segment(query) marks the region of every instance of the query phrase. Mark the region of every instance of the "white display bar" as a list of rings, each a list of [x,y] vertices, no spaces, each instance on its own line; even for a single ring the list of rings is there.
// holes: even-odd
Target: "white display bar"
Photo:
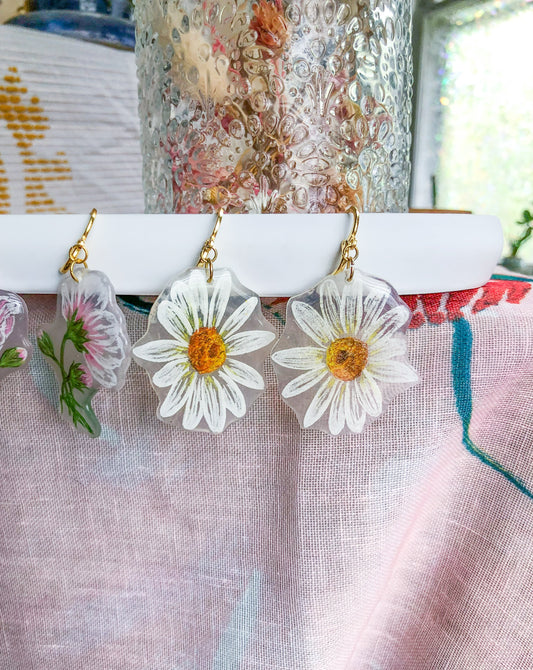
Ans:
[[[358,238],[360,255],[355,267],[391,282],[400,294],[444,292],[481,286],[489,279],[501,255],[503,240],[501,226],[497,217],[459,214],[361,214]],[[244,215],[225,215],[216,242],[218,257],[215,267],[230,267],[243,284],[265,297],[294,295],[312,286],[337,266],[340,244],[352,228],[352,217],[348,214],[248,214]],[[173,276],[196,264],[203,243],[211,233],[216,215],[108,215],[99,213],[87,242],[89,267],[107,273],[119,294],[157,295]],[[0,215],[0,288],[23,293],[55,293],[59,278],[58,269],[66,260],[69,248],[78,240],[90,218],[88,213],[76,215]]]

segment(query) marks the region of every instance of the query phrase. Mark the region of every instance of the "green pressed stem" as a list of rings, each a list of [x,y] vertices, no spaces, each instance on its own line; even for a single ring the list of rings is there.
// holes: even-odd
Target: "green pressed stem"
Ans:
[[[64,367],[64,358],[66,343],[68,339],[66,332],[63,338],[60,349],[60,356],[58,364],[59,366],[62,378],[62,384],[61,388],[60,401],[61,411],[63,411],[63,403],[65,402],[65,398],[67,394],[72,395],[72,391],[67,387],[69,387]],[[66,402],[70,415],[71,413],[67,403]]]
[[[66,377],[64,367],[64,356],[66,344],[69,338],[68,337],[66,332],[65,334],[62,341],[60,351],[60,362],[59,364],[62,376],[64,381],[65,381]]]
[[[69,381],[64,362],[66,345],[70,338],[67,331],[62,340],[60,350],[59,361],[55,355],[51,356],[58,366],[61,374],[62,380],[60,396],[60,408],[63,413],[65,406],[75,426],[81,423],[91,435],[95,432],[90,426],[84,415],[85,408],[78,402],[74,396],[74,391]]]

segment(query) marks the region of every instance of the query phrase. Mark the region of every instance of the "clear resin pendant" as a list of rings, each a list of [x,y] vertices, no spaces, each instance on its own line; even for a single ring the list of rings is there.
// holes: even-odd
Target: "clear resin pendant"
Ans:
[[[345,432],[360,433],[368,423],[380,416],[392,398],[418,381],[418,375],[407,359],[407,330],[411,317],[411,312],[392,287],[386,282],[356,270],[351,281],[346,280],[344,273],[328,276],[312,289],[289,300],[287,308],[287,325],[273,353],[272,357],[284,401],[295,411],[302,428],[314,428],[335,435]]]
[[[178,277],[159,295],[151,310],[147,332],[132,348],[135,361],[146,370],[160,402],[157,413],[159,419],[186,429],[220,433],[231,423],[244,415],[251,404],[264,390],[263,363],[269,352],[268,345],[274,341],[275,333],[262,314],[258,296],[240,284],[228,269],[215,270],[210,283],[203,269],[193,268]]]
[[[114,290],[106,275],[97,271],[82,270],[78,275],[78,282],[68,275],[59,283],[56,319],[53,323],[44,326],[38,340],[39,347],[54,371],[60,386],[59,401],[61,416],[81,432],[98,438],[101,426],[91,407],[92,398],[100,388],[119,390],[124,384],[131,357],[131,348],[124,317],[116,302]]]
[[[0,380],[14,370],[26,364],[31,357],[32,347],[28,339],[28,311],[25,303],[19,295],[6,291],[0,291]]]

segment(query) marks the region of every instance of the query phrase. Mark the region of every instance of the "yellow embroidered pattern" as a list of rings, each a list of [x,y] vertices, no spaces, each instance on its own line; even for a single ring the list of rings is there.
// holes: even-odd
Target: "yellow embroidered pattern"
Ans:
[[[47,182],[54,182],[72,179],[71,169],[64,152],[57,152],[56,157],[51,159],[39,157],[33,150],[34,143],[45,138],[46,131],[50,129],[49,119],[44,113],[44,109],[40,104],[40,99],[36,96],[30,96],[27,87],[23,85],[17,67],[10,67],[7,74],[0,81],[0,121],[6,122],[6,126],[16,143],[24,168],[25,194],[25,213],[44,213],[48,212],[63,213],[67,211],[64,207],[57,206],[53,199],[48,193],[46,187]],[[0,214],[8,214],[11,208],[8,179],[4,164],[0,158]]]

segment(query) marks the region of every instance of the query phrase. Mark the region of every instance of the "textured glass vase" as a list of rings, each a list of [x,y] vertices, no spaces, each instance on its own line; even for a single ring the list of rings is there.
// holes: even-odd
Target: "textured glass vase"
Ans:
[[[250,0],[244,1],[136,0],[138,66],[146,210],[150,212],[208,213],[221,207],[230,212],[342,212],[352,204],[365,211],[406,211],[408,194],[412,71],[411,48],[411,0]]]

